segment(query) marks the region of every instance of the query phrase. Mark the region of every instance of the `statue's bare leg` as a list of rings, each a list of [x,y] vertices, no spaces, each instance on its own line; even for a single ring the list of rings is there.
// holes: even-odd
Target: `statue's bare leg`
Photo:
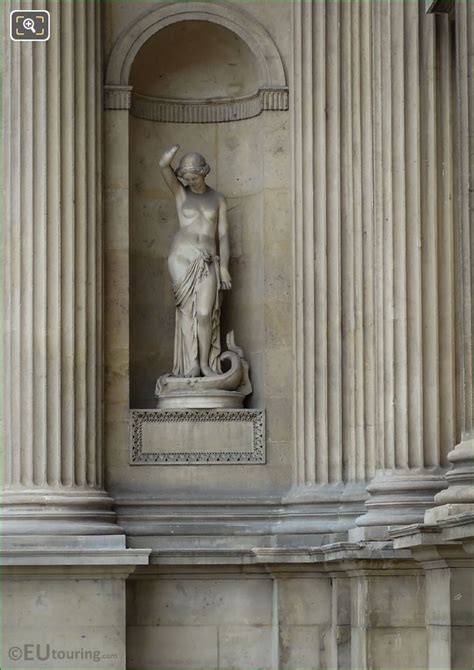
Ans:
[[[211,369],[209,362],[209,358],[212,336],[212,313],[215,301],[217,286],[217,279],[215,273],[211,267],[209,273],[201,281],[198,288],[196,304],[198,327],[198,337],[199,361],[201,372],[204,376],[215,376],[217,373]]]

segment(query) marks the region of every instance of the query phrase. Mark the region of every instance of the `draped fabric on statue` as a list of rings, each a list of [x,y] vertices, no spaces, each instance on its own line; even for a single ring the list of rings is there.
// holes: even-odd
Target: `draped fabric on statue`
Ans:
[[[173,290],[176,307],[173,375],[179,377],[187,376],[199,358],[198,344],[196,299],[200,283],[211,272],[215,272],[217,287],[211,317],[211,343],[209,357],[209,365],[213,371],[220,372],[218,364],[218,358],[221,352],[219,314],[219,288],[220,284],[219,257],[200,250],[196,258],[190,262],[182,278],[173,285]]]

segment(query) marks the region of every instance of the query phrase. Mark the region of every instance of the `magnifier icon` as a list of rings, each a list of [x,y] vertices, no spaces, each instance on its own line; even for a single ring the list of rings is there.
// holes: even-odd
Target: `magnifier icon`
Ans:
[[[34,20],[30,18],[26,18],[23,22],[23,26],[26,30],[30,30],[32,33],[36,34],[35,25]]]

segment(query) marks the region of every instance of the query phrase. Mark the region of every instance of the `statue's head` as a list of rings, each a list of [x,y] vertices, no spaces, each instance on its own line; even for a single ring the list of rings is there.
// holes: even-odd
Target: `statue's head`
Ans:
[[[186,174],[203,176],[203,178],[210,172],[210,168],[205,159],[202,155],[196,152],[189,152],[182,157],[176,172],[178,177],[185,178]]]

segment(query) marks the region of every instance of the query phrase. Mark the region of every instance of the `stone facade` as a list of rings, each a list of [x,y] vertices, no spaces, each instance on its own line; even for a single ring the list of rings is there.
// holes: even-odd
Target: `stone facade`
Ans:
[[[468,0],[387,2],[101,2],[47,0],[41,7],[51,13],[51,37],[47,43],[4,40],[5,318],[4,484],[1,510],[4,595],[3,668],[106,668],[112,670],[409,670],[470,670],[474,665],[473,595],[474,473],[472,318],[474,5]],[[169,370],[173,355],[174,308],[165,259],[177,224],[174,203],[159,173],[159,157],[172,144],[206,155],[213,167],[207,183],[227,195],[233,288],[222,307],[223,333],[233,328],[250,364],[253,391],[244,410],[156,410],[155,380]],[[12,9],[33,9],[30,2],[4,2],[5,27]]]

